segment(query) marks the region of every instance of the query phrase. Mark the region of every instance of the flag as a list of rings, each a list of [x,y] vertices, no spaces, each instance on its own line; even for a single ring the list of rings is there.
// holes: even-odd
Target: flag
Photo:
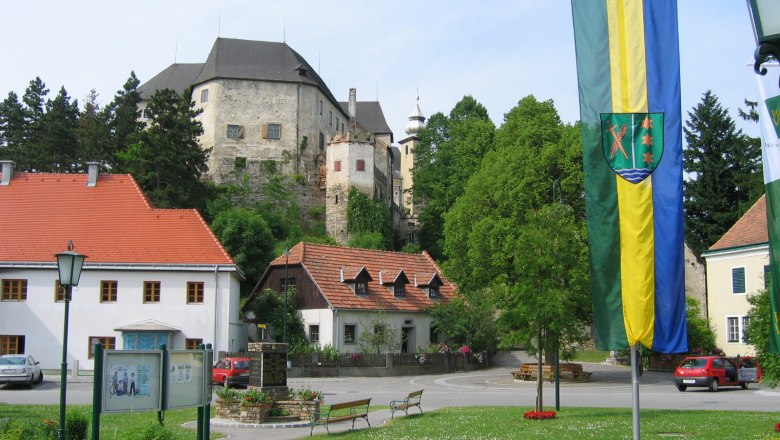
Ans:
[[[776,64],[764,66],[767,70],[766,76],[757,75],[759,98],[758,112],[762,135],[762,153],[766,202],[767,223],[770,252],[770,301],[771,307],[769,347],[770,352],[780,354],[780,297],[780,268],[778,264],[780,260],[780,139],[780,89],[777,84],[780,76],[780,66]]]
[[[580,103],[594,322],[594,330],[597,348],[604,350],[619,350],[639,343],[661,353],[687,352],[687,333],[685,316],[681,122],[679,56],[676,0],[572,0]]]

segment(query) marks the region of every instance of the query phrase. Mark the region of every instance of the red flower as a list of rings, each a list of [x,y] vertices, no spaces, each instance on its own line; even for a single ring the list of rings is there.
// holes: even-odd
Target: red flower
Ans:
[[[556,411],[539,411],[531,410],[533,411],[528,411],[523,414],[524,418],[532,420],[538,420],[551,419],[556,417]]]
[[[775,424],[775,432],[780,432],[780,422],[779,422]]]

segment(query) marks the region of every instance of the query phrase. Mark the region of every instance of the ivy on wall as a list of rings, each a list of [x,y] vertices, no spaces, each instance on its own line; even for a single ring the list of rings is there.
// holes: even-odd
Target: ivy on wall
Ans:
[[[395,232],[393,227],[389,209],[383,205],[381,201],[368,196],[354,187],[350,187],[348,204],[347,209],[347,230],[354,237],[373,233],[382,235],[382,247],[387,250],[392,249],[394,240]]]

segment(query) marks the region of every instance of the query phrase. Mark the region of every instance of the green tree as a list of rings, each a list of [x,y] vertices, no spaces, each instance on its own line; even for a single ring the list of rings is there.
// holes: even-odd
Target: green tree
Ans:
[[[683,151],[684,172],[689,178],[684,180],[684,202],[686,218],[686,241],[698,256],[717,241],[763,193],[760,144],[737,129],[733,120],[711,91],[707,91],[698,105],[690,112],[684,128],[687,146]]]
[[[389,210],[381,201],[368,196],[354,187],[350,187],[347,211],[347,230],[353,237],[354,243],[359,245],[353,247],[365,247],[388,250],[393,249],[395,232]],[[381,241],[376,240],[381,237]]]
[[[495,321],[495,310],[490,301],[471,301],[459,293],[452,301],[437,304],[429,310],[434,322],[434,328],[443,339],[449,343],[461,346],[466,345],[476,352],[485,351],[494,351],[497,347],[497,327]],[[490,290],[486,289],[476,296],[490,297]]]
[[[97,99],[99,94],[92,88],[87,98],[78,120],[78,129],[79,155],[83,161],[98,162],[106,166],[111,155],[108,150],[109,143],[112,141],[110,134],[105,112],[102,111]]]
[[[780,357],[769,351],[769,341],[771,329],[771,315],[770,294],[766,289],[746,297],[751,307],[748,313],[749,324],[746,330],[746,337],[747,343],[753,346],[762,370],[762,382],[767,384],[774,389],[780,381]]]
[[[77,100],[72,102],[63,86],[55,98],[46,102],[46,111],[40,119],[41,131],[39,141],[39,147],[49,162],[45,167],[42,163],[40,168],[55,172],[74,172],[78,171],[80,161],[79,152],[78,133],[79,113]]]
[[[220,212],[211,224],[211,228],[231,255],[236,263],[242,268],[246,276],[246,280],[242,284],[242,293],[247,294],[254,287],[273,256],[273,249],[274,241],[271,230],[264,218],[257,212],[247,208],[235,208]]]
[[[16,167],[19,171],[48,171],[51,163],[51,155],[45,150],[43,145],[44,131],[43,119],[45,112],[45,99],[49,91],[41,79],[36,76],[29,84],[22,98],[24,115],[24,130],[15,155]]]
[[[444,243],[443,219],[444,215],[464,192],[467,181],[478,168],[485,154],[494,148],[495,126],[489,117],[486,108],[470,96],[466,96],[457,103],[448,116],[438,113],[431,116],[425,129],[419,133],[420,142],[415,148],[414,180],[413,189],[415,198],[420,200],[424,207],[420,215],[421,226],[418,234],[421,247],[427,250],[436,260],[444,257],[443,249]]]
[[[201,112],[195,109],[188,90],[182,97],[168,88],[157,92],[153,95],[147,108],[148,126],[139,136],[139,141],[131,145],[128,151],[118,153],[122,168],[133,175],[145,193],[157,207],[166,208],[174,207],[183,208],[205,208],[206,185],[201,181],[201,175],[207,171],[206,161],[209,153],[198,145],[198,136],[203,133],[202,125],[195,117]]]
[[[361,332],[358,338],[358,342],[361,352],[378,354],[384,352],[398,352],[401,346],[401,330],[393,328],[382,311],[374,313],[369,317],[368,322],[363,322],[362,325],[365,330]]]
[[[688,347],[691,352],[698,351],[705,353],[712,353],[716,347],[715,335],[707,319],[701,317],[700,306],[699,302],[694,298],[690,297],[686,297],[686,315],[688,340]]]
[[[126,152],[133,143],[137,142],[138,137],[144,126],[139,108],[141,97],[138,87],[140,82],[133,71],[124,84],[121,90],[117,91],[111,103],[105,107],[102,116],[107,122],[111,136],[110,143],[106,146],[105,157],[99,159],[110,165],[121,165],[117,155]]]
[[[25,112],[23,106],[20,102],[17,94],[10,91],[7,97],[0,105],[0,149],[4,158],[16,161],[17,165],[21,162],[18,157],[23,144],[26,125],[25,120]]]
[[[298,305],[296,300],[297,290],[291,287],[287,293],[286,310],[285,307],[285,294],[269,289],[264,290],[255,300],[253,306],[253,310],[258,322],[271,324],[274,342],[283,342],[284,330],[284,325],[286,322],[286,342],[290,344],[307,344],[303,321],[297,310]]]

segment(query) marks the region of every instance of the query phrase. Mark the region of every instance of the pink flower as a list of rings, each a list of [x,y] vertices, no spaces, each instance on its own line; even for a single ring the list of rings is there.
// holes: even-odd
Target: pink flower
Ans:
[[[472,351],[469,346],[465,345],[462,345],[458,351],[462,353],[469,353]]]
[[[779,422],[775,424],[775,432],[780,432],[780,422]]]

